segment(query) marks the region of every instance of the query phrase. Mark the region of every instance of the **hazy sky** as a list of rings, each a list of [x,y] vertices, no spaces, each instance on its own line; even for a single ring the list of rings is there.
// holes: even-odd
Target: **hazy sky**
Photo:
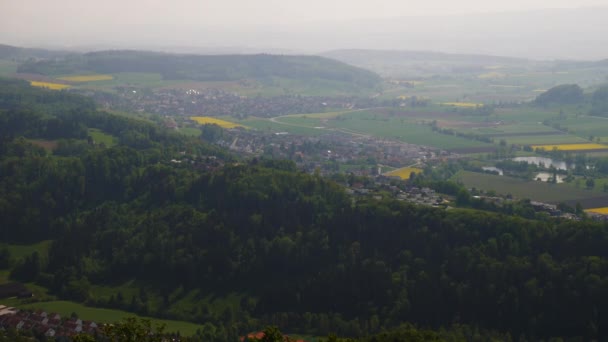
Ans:
[[[286,49],[290,51],[317,51],[340,48],[426,49],[455,52],[505,53],[511,55],[545,56],[543,53],[528,53],[528,47],[544,48],[541,44],[548,39],[543,36],[526,45],[512,43],[537,35],[540,28],[550,38],[559,37],[549,55],[558,58],[578,56],[573,43],[578,43],[583,48],[595,45],[597,52],[579,54],[584,58],[606,58],[605,49],[597,50],[606,45],[608,10],[598,14],[591,10],[568,18],[556,17],[544,23],[545,15],[520,20],[517,15],[500,26],[493,16],[481,15],[464,18],[455,17],[451,19],[425,17],[494,12],[520,12],[541,9],[576,8],[599,6],[608,9],[608,0],[322,0],[0,0],[0,43],[27,46],[51,47],[152,48],[167,46],[210,47],[240,47],[264,49]],[[393,20],[358,22],[359,19],[373,19],[415,17],[424,17],[424,19]],[[563,24],[569,27],[561,31],[553,29]],[[572,39],[564,40],[562,36],[573,32]],[[593,26],[578,32],[584,25]],[[586,20],[594,15],[595,20]]]
[[[54,31],[61,27],[70,28],[80,26],[87,27],[94,25],[117,25],[124,26],[143,25],[216,26],[263,25],[289,24],[307,22],[421,15],[439,15],[499,11],[514,11],[547,8],[569,8],[587,6],[608,5],[608,0],[427,0],[52,0],[0,0],[0,27],[4,30],[10,27],[34,31],[47,29]]]

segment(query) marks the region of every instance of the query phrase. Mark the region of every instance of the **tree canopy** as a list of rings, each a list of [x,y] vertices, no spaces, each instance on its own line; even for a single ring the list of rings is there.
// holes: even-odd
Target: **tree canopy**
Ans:
[[[584,101],[584,97],[583,90],[576,84],[562,84],[554,87],[542,93],[535,98],[535,103],[541,105],[547,105],[556,104],[560,105],[571,104],[579,104]]]

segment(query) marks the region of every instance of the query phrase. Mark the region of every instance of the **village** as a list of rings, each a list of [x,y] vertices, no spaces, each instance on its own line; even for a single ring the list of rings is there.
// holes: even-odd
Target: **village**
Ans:
[[[36,336],[44,336],[48,338],[71,337],[83,333],[94,335],[98,334],[99,330],[99,326],[97,323],[80,319],[75,316],[68,318],[63,317],[56,313],[48,313],[41,310],[31,311],[25,310],[21,310],[11,307],[0,305],[0,327],[3,329],[13,329],[25,331],[30,331]]]
[[[360,176],[375,176],[403,166],[437,160],[445,160],[457,157],[445,151],[433,148],[396,141],[365,136],[355,136],[341,133],[323,134],[316,137],[310,137],[294,135],[285,132],[269,133],[236,128],[225,130],[221,138],[214,143],[226,148],[240,155],[248,157],[263,157],[277,159],[288,159],[294,161],[299,168],[307,172],[318,172],[324,175],[330,175],[337,172],[348,172]]]
[[[92,98],[105,109],[137,113],[145,113],[161,115],[184,116],[231,116],[240,119],[250,116],[261,117],[273,117],[290,114],[318,113],[333,110],[349,110],[376,107],[396,107],[402,105],[404,99],[382,100],[371,97],[339,96],[305,96],[289,94],[274,96],[263,96],[259,95],[249,96],[214,88],[194,89],[184,89],[180,88],[152,90],[126,86],[116,87],[114,94],[86,89],[73,91]]]

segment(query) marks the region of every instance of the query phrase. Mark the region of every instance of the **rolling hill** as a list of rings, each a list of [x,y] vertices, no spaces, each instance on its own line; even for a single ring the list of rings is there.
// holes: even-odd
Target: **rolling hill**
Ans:
[[[68,56],[62,59],[32,61],[24,63],[18,67],[18,72],[51,75],[92,72],[99,73],[138,72],[155,73],[160,73],[165,80],[180,79],[203,81],[234,81],[244,79],[251,79],[262,80],[274,78],[347,83],[371,89],[380,83],[381,78],[372,72],[330,59],[316,56],[292,56],[263,54],[255,55],[183,55],[152,52],[119,50],[121,51],[104,51]]]

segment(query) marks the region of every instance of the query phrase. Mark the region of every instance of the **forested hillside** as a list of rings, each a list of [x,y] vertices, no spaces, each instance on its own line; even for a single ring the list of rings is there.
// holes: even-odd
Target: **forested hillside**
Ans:
[[[339,336],[364,337],[410,322],[426,329],[460,327],[469,332],[493,332],[505,338],[534,340],[562,337],[589,340],[605,337],[608,324],[608,226],[600,223],[525,219],[514,216],[462,209],[447,210],[416,206],[392,199],[354,198],[345,193],[342,187],[317,175],[299,173],[291,162],[252,159],[233,164],[231,157],[196,140],[180,137],[145,122],[101,112],[87,99],[64,92],[35,89],[20,81],[2,81],[0,92],[0,234],[3,242],[31,242],[53,239],[48,258],[35,253],[13,267],[12,278],[36,282],[60,297],[98,306],[121,308],[150,315],[196,321],[213,327],[205,341],[233,340],[238,335],[273,323],[285,331],[321,335],[336,332]],[[217,169],[200,168],[201,163],[173,163],[169,160],[184,151],[195,161],[213,155],[227,162]],[[118,137],[118,145],[106,148],[87,139],[87,129],[96,128]],[[197,293],[222,298],[237,297],[232,306],[213,311]],[[91,292],[92,285],[111,287],[130,282],[136,291],[100,294]],[[393,340],[419,332],[405,328],[369,340]],[[53,153],[32,144],[37,139],[61,139]],[[442,335],[429,332],[426,336],[439,340]]]
[[[2,44],[0,44],[0,59],[11,60],[23,61],[34,58],[53,58],[62,57],[71,53],[66,51],[51,50],[32,48],[24,48],[18,47]]]
[[[542,93],[535,98],[535,103],[539,105],[545,105],[556,104],[560,105],[575,104],[581,104],[584,100],[584,96],[583,91],[578,85],[574,84],[562,84],[554,87]]]
[[[372,88],[380,82],[380,77],[369,71],[351,66],[331,59],[314,56],[284,56],[263,54],[259,55],[181,55],[136,51],[103,51],[89,53],[82,55],[71,55],[63,59],[32,61],[20,65],[19,72],[52,75],[87,72],[108,73],[133,72],[160,73],[164,79],[182,79],[204,81],[232,81],[244,79],[252,79],[261,80],[275,77],[298,80],[321,80],[350,83],[358,86]]]

